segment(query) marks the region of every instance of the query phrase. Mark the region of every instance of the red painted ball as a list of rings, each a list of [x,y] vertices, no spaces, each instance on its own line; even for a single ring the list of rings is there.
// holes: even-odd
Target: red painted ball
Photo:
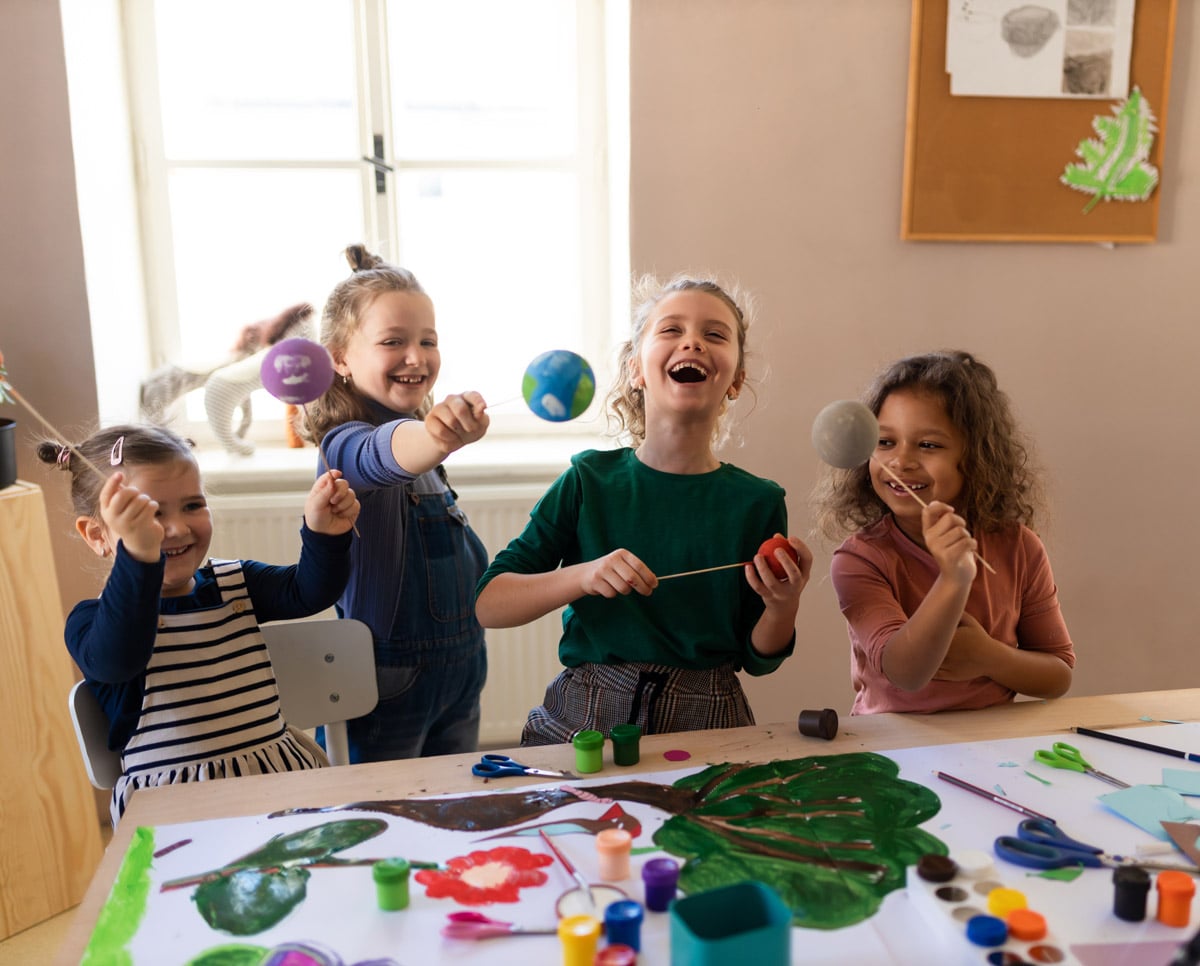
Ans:
[[[773,573],[780,579],[786,579],[787,575],[782,564],[775,556],[775,551],[782,548],[793,561],[798,563],[798,553],[785,538],[776,536],[770,538],[762,543],[757,552],[765,557]]]

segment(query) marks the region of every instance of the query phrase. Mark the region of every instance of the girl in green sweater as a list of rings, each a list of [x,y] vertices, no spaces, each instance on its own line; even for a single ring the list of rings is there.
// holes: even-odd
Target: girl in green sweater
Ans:
[[[750,725],[755,721],[736,673],[770,674],[793,652],[798,601],[811,573],[812,554],[798,537],[787,538],[798,559],[780,549],[771,562],[755,552],[766,537],[788,531],[783,488],[720,460],[714,455],[724,413],[744,387],[747,320],[736,300],[714,281],[679,276],[664,284],[644,279],[630,339],[621,347],[617,381],[608,398],[610,416],[633,445],[578,454],[535,507],[524,531],[497,556],[478,584],[475,614],[484,627],[516,627],[565,606],[559,656],[566,669],[548,686],[543,704],[531,711],[521,738],[523,746],[565,742],[581,729],[609,732],[615,724],[637,724],[646,734]],[[740,559],[744,565],[661,581],[659,577]]]

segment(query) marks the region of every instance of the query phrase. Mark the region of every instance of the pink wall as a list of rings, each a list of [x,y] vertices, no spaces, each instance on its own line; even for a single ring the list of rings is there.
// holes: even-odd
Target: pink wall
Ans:
[[[757,405],[744,424],[744,446],[723,457],[786,486],[793,532],[806,536],[812,523],[807,500],[819,466],[808,439],[813,417],[829,400],[856,396],[879,366],[899,355],[941,347],[966,347],[996,368],[1047,468],[1052,511],[1044,531],[1078,656],[1074,695],[1196,685],[1198,674],[1194,491],[1200,483],[1200,448],[1193,445],[1200,344],[1194,287],[1200,262],[1200,191],[1190,159],[1200,156],[1200,77],[1193,76],[1191,51],[1200,45],[1200,19],[1187,0],[1179,4],[1158,244],[1107,250],[1095,245],[904,243],[899,240],[910,5],[896,0],[634,0],[632,7],[632,264],[635,271],[707,269],[738,279],[758,295],[761,322],[750,338],[761,376]],[[843,622],[827,580],[830,547],[817,548],[816,574],[800,608],[798,654],[773,676],[751,682],[758,720],[793,720],[801,707],[849,708],[848,649]],[[1070,160],[1079,132],[1064,135],[1064,163]]]
[[[4,212],[0,234],[0,342],[11,381],[51,424],[68,434],[87,433],[96,423],[98,410],[75,185],[59,4],[40,0],[7,0],[0,4],[0,211]],[[45,492],[64,608],[99,591],[103,571],[94,555],[74,536],[65,476],[39,463],[33,451],[35,440],[48,434],[24,408],[2,406],[0,414],[19,421],[18,466],[20,478],[39,484]]]

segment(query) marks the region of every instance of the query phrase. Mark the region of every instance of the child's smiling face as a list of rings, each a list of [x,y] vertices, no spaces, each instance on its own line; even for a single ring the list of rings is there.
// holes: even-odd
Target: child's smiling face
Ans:
[[[893,513],[904,531],[920,541],[922,506],[883,469],[883,463],[927,503],[937,500],[955,506],[965,484],[961,464],[965,454],[965,438],[949,419],[943,403],[937,396],[923,391],[903,389],[891,392],[884,400],[878,414],[879,441],[869,468],[874,491]]]
[[[349,342],[341,359],[336,360],[335,369],[340,375],[349,376],[358,392],[396,412],[414,413],[432,390],[440,369],[440,361],[433,305],[430,299],[422,293],[402,291],[383,292],[370,303]]]
[[[736,394],[744,379],[738,340],[738,323],[731,309],[719,298],[706,292],[686,290],[671,294],[658,303],[648,319],[636,359],[634,385],[644,387],[647,411],[656,406],[666,410],[712,412],[715,418],[731,390]]]
[[[194,573],[206,562],[213,531],[211,513],[204,494],[197,465],[191,459],[175,459],[167,462],[124,466],[125,482],[146,494],[159,504],[155,519],[163,528],[162,550],[166,557],[161,595],[165,597],[182,595],[192,592]]]

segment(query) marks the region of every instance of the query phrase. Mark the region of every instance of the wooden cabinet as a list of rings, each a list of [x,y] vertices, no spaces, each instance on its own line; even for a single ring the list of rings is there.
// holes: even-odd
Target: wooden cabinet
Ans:
[[[78,904],[101,857],[100,833],[93,793],[84,769],[67,706],[68,693],[75,679],[75,670],[63,642],[63,616],[42,490],[35,485],[21,481],[0,490],[0,940]]]

